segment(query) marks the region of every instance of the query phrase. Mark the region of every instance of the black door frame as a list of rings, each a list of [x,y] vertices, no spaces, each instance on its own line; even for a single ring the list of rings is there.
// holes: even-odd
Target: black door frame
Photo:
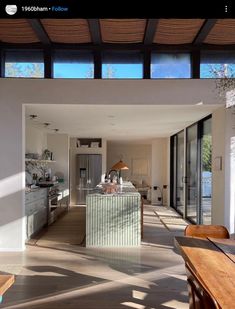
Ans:
[[[176,151],[176,158],[174,158],[174,153],[173,149],[175,136],[176,138],[176,149],[178,146],[178,139],[177,135],[183,131],[185,132],[184,136],[185,136],[184,145],[186,148],[185,153],[187,157],[187,139],[188,141],[187,134],[188,128],[192,127],[193,125],[197,125],[197,202],[196,206],[197,216],[197,224],[202,224],[202,203],[201,205],[202,198],[202,194],[201,183],[202,179],[201,160],[201,151],[203,132],[203,122],[213,117],[211,114],[194,123],[180,131],[170,137],[170,180],[176,179],[176,175],[174,175],[174,165],[177,160],[177,148]],[[170,181],[170,207],[174,208],[177,212],[189,221],[194,224],[196,223],[187,217],[187,164],[185,164],[184,173],[185,184],[184,188],[185,192],[184,212],[183,214],[179,211],[177,209],[175,202],[174,192],[176,193],[176,187],[174,191],[174,186],[177,181]],[[177,163],[175,170],[177,175]]]

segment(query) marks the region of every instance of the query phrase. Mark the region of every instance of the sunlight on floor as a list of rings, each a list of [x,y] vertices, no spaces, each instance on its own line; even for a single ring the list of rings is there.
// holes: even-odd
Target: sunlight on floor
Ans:
[[[147,295],[148,294],[140,291],[134,290],[132,292],[132,297],[137,299],[144,300]]]
[[[121,303],[121,304],[131,308],[140,309],[144,309],[147,307],[143,305],[142,305],[132,302],[125,302]]]
[[[190,306],[186,303],[180,302],[176,300],[173,300],[166,302],[161,305],[164,306],[167,308],[171,308],[175,309],[177,308],[184,309],[188,309],[189,307]]]

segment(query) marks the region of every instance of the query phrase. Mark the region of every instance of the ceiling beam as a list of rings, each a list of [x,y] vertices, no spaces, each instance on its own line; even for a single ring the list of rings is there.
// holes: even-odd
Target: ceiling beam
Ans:
[[[173,45],[167,44],[155,44],[145,45],[141,43],[132,44],[101,43],[100,45],[91,43],[79,44],[73,43],[75,44],[61,43],[51,43],[51,49],[62,49],[67,50],[65,49],[84,50],[98,51],[107,50],[132,50],[144,52],[144,51],[148,50],[168,52],[173,52],[184,51],[189,52],[197,50],[219,50],[224,51],[231,50],[235,51],[235,44],[228,45],[224,46],[225,45],[203,44],[198,45],[188,44]],[[43,49],[45,46],[41,43],[6,43],[0,42],[0,46],[3,50],[10,49]]]
[[[193,44],[196,45],[198,44],[202,44],[211,30],[214,26],[217,21],[217,19],[206,19],[205,21],[198,32],[195,38],[194,39]]]
[[[41,22],[39,19],[27,19],[28,22],[32,28],[38,38],[43,45],[50,45],[51,43],[50,39]]]
[[[154,37],[156,32],[157,26],[159,20],[157,19],[148,19],[147,21],[146,30],[145,28],[144,43],[146,45],[148,45],[153,43]]]
[[[99,44],[97,45],[101,44],[101,34],[100,30],[99,19],[88,19],[88,21],[91,37],[94,44]]]

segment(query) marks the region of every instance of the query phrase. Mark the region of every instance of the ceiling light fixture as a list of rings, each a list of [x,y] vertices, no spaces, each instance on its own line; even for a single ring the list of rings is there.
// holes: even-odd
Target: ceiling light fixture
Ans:
[[[129,169],[127,165],[121,160],[120,161],[113,165],[111,169],[114,170],[125,170]]]
[[[47,128],[50,124],[51,123],[46,123],[48,122],[44,123],[44,126]]]
[[[60,130],[58,129],[54,129],[55,132],[58,132]]]
[[[38,116],[34,114],[32,114],[28,116],[31,118],[29,119],[33,120],[37,118]]]

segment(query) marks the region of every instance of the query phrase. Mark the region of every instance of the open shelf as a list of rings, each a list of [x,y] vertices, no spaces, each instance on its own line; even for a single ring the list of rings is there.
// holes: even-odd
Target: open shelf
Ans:
[[[57,162],[54,160],[45,160],[35,159],[25,158],[25,161],[28,162],[37,162],[44,163],[48,163]]]
[[[101,148],[102,146],[102,139],[100,138],[77,138],[76,145],[77,148]]]

